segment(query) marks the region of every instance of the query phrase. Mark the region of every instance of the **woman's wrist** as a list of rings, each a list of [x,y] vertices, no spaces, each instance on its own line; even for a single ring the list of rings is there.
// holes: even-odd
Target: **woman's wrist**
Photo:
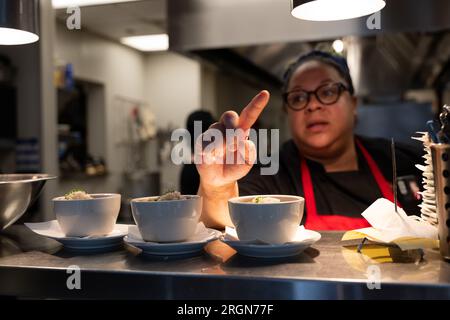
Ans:
[[[209,227],[218,229],[222,229],[226,226],[233,226],[228,211],[228,199],[238,196],[238,187],[237,182],[221,186],[213,186],[201,182],[198,194],[203,198],[202,205],[202,213],[201,220]]]
[[[199,194],[203,196],[208,198],[223,199],[227,199],[227,200],[232,197],[237,196],[238,190],[237,182],[233,182],[223,185],[220,186],[208,184],[208,183],[204,181],[200,181]]]

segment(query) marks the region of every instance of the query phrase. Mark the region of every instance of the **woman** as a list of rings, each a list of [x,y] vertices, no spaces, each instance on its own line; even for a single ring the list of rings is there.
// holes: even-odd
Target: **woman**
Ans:
[[[202,110],[197,110],[188,115],[186,122],[186,127],[191,137],[191,141],[190,150],[194,150],[194,142],[197,137],[195,137],[195,122],[199,122],[201,126],[201,130],[200,134],[207,130],[210,125],[215,122],[213,116],[210,112]],[[184,164],[180,175],[180,192],[187,195],[196,193],[199,187],[200,182],[200,178],[195,166],[192,162],[187,164]]]
[[[357,137],[354,133],[357,105],[352,82],[346,60],[317,50],[299,58],[286,72],[284,90],[284,107],[288,115],[292,139],[283,145],[280,151],[280,168],[277,174],[270,176],[261,176],[248,160],[245,164],[198,164],[197,168],[201,178],[199,193],[204,199],[202,219],[207,225],[218,227],[232,224],[228,215],[227,200],[232,196],[255,194],[291,194],[305,196],[306,210],[302,223],[309,229],[324,230],[345,230],[369,226],[367,222],[360,214],[377,198],[384,197],[393,201],[390,142],[386,140]],[[219,123],[214,124],[212,128],[220,129],[231,128],[249,129],[267,104],[270,94],[266,91],[261,91],[239,115],[231,110],[223,114]],[[419,153],[407,146],[396,144],[397,171],[399,176],[421,176],[413,164],[421,162]],[[246,151],[251,155],[255,153],[255,147],[248,139],[245,143],[245,150],[237,150],[238,155]],[[417,208],[416,203],[405,198],[404,208]]]

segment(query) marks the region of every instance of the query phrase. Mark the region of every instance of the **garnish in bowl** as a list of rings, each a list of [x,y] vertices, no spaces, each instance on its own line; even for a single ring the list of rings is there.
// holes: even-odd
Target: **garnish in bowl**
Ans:
[[[258,204],[273,203],[277,203],[281,202],[280,199],[275,198],[271,197],[255,196],[257,197],[253,198],[251,202],[254,203]]]
[[[64,195],[65,200],[84,200],[93,199],[92,197],[83,190],[79,189],[74,189],[68,193]]]

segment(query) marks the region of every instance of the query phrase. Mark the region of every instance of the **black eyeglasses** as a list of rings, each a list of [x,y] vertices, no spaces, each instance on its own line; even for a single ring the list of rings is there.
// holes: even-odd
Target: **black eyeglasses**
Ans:
[[[318,87],[316,90],[312,91],[296,90],[289,92],[284,93],[283,96],[284,101],[289,108],[296,111],[300,111],[306,108],[310,101],[311,94],[314,94],[317,100],[321,103],[325,105],[329,105],[333,104],[338,101],[341,95],[344,91],[348,91],[348,88],[341,83],[329,83]]]

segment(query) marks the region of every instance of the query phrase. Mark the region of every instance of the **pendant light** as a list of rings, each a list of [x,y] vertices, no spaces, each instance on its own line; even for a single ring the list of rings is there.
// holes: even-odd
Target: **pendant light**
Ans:
[[[0,0],[0,45],[18,45],[36,42],[39,40],[38,31],[38,0]]]
[[[351,19],[372,14],[379,11],[384,8],[386,4],[384,0],[291,0],[291,14],[295,17],[299,19],[314,21],[331,21]]]

